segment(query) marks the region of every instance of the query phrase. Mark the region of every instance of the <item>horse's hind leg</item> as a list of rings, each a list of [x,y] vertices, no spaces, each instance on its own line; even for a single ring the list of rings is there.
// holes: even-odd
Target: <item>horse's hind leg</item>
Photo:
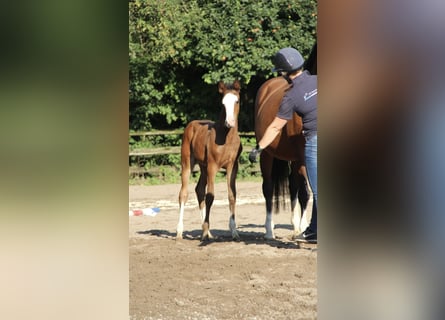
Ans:
[[[275,239],[274,230],[273,232],[274,226],[272,214],[273,196],[272,166],[273,164],[273,157],[266,152],[262,152],[260,156],[260,166],[263,179],[262,187],[263,195],[265,199],[266,207],[266,213],[265,228],[266,230],[265,239],[272,240],[270,239]]]
[[[305,220],[306,225],[302,226],[302,230],[304,231],[308,227],[310,223],[310,219],[308,216],[308,212],[312,212],[312,205],[309,205],[313,202],[308,201],[313,197],[312,190],[311,190],[307,174],[306,168],[303,164],[299,170],[299,174],[301,181],[300,186],[300,190],[298,196],[299,202],[302,208],[303,213],[302,218],[304,222]]]
[[[232,168],[228,167],[227,170],[227,178],[228,194],[229,208],[230,214],[229,225],[232,235],[232,239],[239,240],[240,238],[238,232],[236,228],[235,215],[236,193],[236,177],[238,169],[238,164],[236,161]]]
[[[205,197],[207,181],[207,172],[205,167],[200,165],[200,175],[199,180],[195,188],[195,192],[197,197],[201,219],[201,222],[204,222],[206,209],[205,208]]]
[[[299,234],[306,229],[308,225],[308,221],[305,208],[306,209],[308,197],[307,187],[305,175],[301,174],[305,172],[305,168],[297,162],[293,161],[291,164],[291,174],[289,178],[289,186],[291,198],[291,221],[294,231],[294,235]]]

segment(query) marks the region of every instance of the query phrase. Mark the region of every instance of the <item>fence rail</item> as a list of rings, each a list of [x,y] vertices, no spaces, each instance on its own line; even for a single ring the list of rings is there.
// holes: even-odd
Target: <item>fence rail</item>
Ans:
[[[129,156],[148,156],[152,155],[173,154],[178,154],[182,151],[180,146],[172,146],[174,147],[169,147],[149,148],[143,148],[134,150],[129,153]]]
[[[165,131],[161,130],[153,131],[146,131],[130,132],[129,135],[130,137],[137,136],[150,136],[169,135],[182,135],[184,130],[182,129],[180,130],[175,130]],[[240,137],[255,137],[255,133],[253,132],[239,132]]]
[[[129,156],[149,156],[167,154],[180,154],[181,150],[181,146],[171,146],[167,147],[147,148],[140,148],[129,151]],[[175,135],[182,135],[184,130],[174,130],[172,131],[150,131],[130,132],[129,135],[131,137],[139,136],[143,137],[150,136]],[[238,134],[242,137],[255,137],[255,132],[241,132]],[[252,144],[244,144],[243,147],[243,152],[247,152],[256,145]]]
[[[129,155],[132,159],[136,159],[137,162],[145,157],[168,154],[180,154],[181,150],[181,146],[165,146],[167,147],[145,148],[140,148],[129,150]],[[182,135],[184,130],[172,130],[170,131],[148,131],[130,132],[128,137],[142,137],[142,141],[146,137],[154,136],[173,135]],[[141,175],[158,172],[158,168],[151,168],[149,169],[141,167],[130,167],[129,172],[130,176]],[[254,132],[241,132],[238,134],[242,137],[248,137],[252,138],[256,136]],[[253,144],[243,144],[243,153],[248,152],[256,145]],[[256,165],[252,172],[258,172],[259,170]],[[226,170],[219,170],[223,172]]]
[[[150,136],[169,135],[179,135],[183,133],[183,130],[179,130],[165,131],[160,130],[156,131],[147,131],[131,132],[130,131],[129,136]]]

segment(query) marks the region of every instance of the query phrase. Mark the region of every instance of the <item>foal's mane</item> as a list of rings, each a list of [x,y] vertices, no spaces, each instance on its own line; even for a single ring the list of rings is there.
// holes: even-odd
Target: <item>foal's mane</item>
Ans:
[[[235,90],[235,87],[233,83],[224,83],[227,89],[230,90]]]

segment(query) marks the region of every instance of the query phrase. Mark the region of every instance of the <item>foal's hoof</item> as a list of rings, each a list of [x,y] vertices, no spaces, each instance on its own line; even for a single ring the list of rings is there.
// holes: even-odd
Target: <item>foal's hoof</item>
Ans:
[[[213,235],[209,232],[211,231],[207,231],[203,233],[201,239],[201,241],[209,241],[214,239]]]
[[[240,241],[240,237],[237,231],[235,230],[233,231],[232,232],[232,240],[236,241]]]
[[[264,236],[265,240],[274,240],[276,239],[274,234],[273,233],[269,234],[266,233]]]

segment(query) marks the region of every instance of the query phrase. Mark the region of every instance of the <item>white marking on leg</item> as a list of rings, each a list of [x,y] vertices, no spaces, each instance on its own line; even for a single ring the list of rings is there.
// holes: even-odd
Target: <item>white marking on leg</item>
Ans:
[[[232,214],[230,217],[229,223],[229,227],[232,233],[232,238],[235,239],[239,240],[240,238],[238,233],[236,229],[236,223],[234,218]]]
[[[204,206],[200,211],[201,222],[203,223],[205,219],[206,213],[206,207]]]
[[[301,224],[302,220],[301,215],[302,217],[301,208],[301,207],[299,203],[298,202],[295,206],[294,210],[292,211],[291,218],[291,223],[293,227],[294,231],[294,234],[298,234],[301,233]]]
[[[300,229],[301,231],[305,231],[309,225],[312,213],[313,201],[313,193],[308,183],[308,193],[309,199],[306,208],[303,212],[302,217],[300,224]],[[310,217],[309,215],[310,213]]]
[[[179,219],[177,227],[177,233],[176,238],[178,239],[182,239],[183,228],[183,224],[184,208],[185,207],[184,203],[181,203],[180,206]]]
[[[268,239],[275,239],[274,232],[273,233],[274,226],[272,214],[272,212],[267,212],[266,214],[266,218],[265,225],[266,231],[265,238]]]
[[[203,240],[207,239],[205,238],[212,239],[214,238],[210,231],[210,229],[205,230],[204,228],[204,224],[203,226],[203,232],[201,238]]]
[[[307,209],[303,211],[303,213],[300,224],[300,232],[302,232],[306,230],[309,225],[309,220],[307,216],[307,211],[308,213],[309,204],[307,208]]]

